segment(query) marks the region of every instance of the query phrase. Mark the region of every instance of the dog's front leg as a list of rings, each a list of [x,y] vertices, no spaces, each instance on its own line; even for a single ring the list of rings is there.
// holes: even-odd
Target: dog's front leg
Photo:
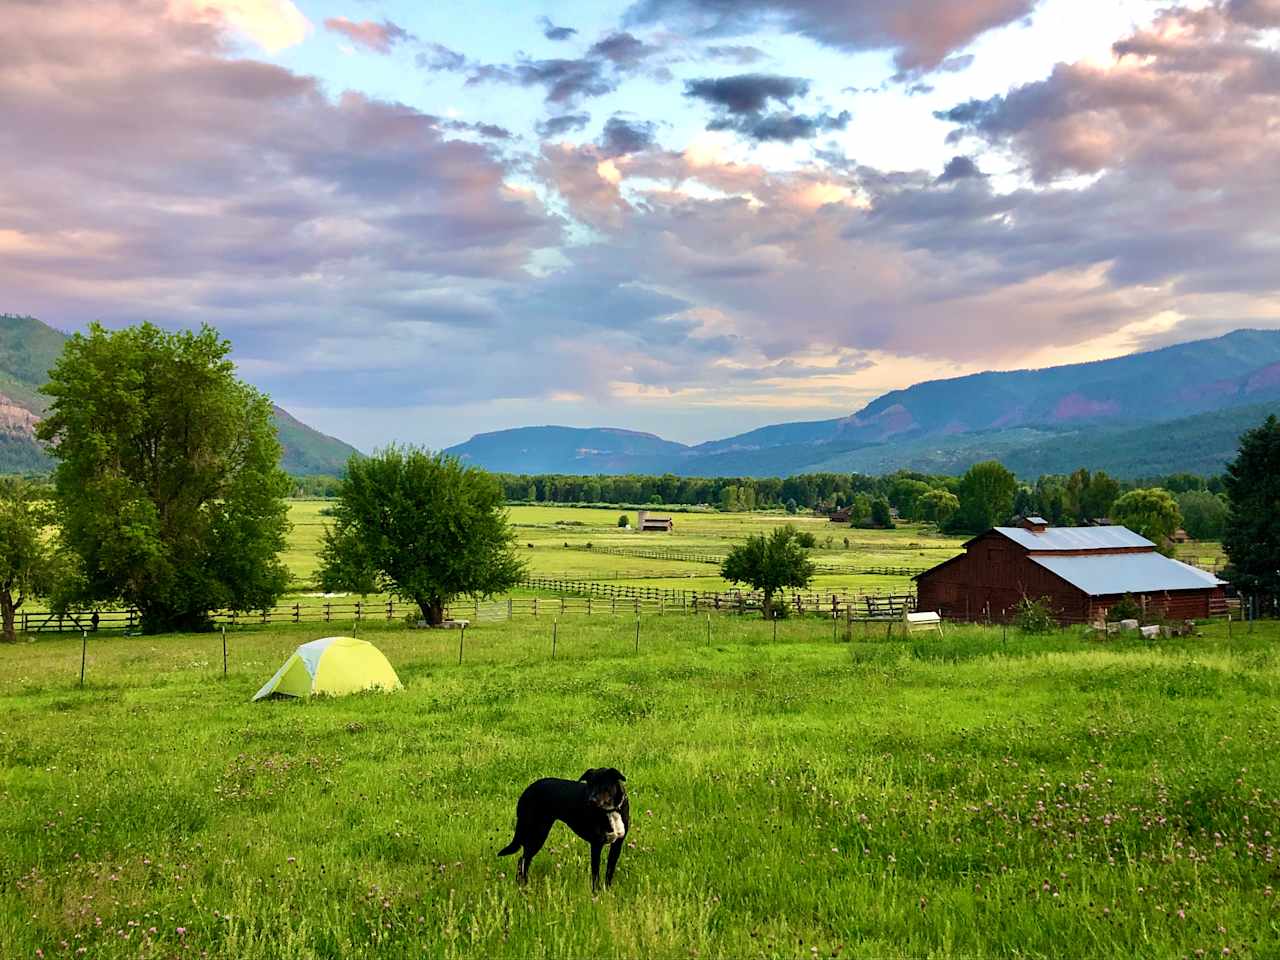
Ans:
[[[598,842],[591,842],[591,869],[592,891],[595,892],[598,888],[599,884],[600,860],[603,844]]]
[[[606,887],[610,886],[613,880],[615,869],[621,853],[624,841],[623,839],[618,839],[611,844],[607,861],[605,877],[605,883]]]

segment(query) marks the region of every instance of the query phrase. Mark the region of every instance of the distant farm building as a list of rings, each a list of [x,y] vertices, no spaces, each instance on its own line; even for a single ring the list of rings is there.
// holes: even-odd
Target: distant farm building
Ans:
[[[1107,610],[1129,593],[1147,611],[1175,619],[1202,618],[1225,611],[1224,583],[1212,574],[1161,555],[1152,542],[1122,526],[1099,526],[1052,528],[1040,517],[1029,517],[1016,526],[994,528],[963,544],[966,552],[916,576],[919,610],[940,612],[947,618],[973,620],[1006,618],[1024,596],[1033,599],[1046,598],[1061,623],[1094,622],[1105,618]]]
[[[849,507],[842,507],[833,511],[829,516],[830,522],[847,525],[850,523],[851,511]]]
[[[1190,542],[1192,538],[1189,535],[1185,529],[1179,528],[1171,535],[1171,542],[1178,544],[1184,544]]]
[[[646,511],[638,511],[637,529],[642,532],[672,532],[674,528],[674,521],[669,517],[650,516]]]

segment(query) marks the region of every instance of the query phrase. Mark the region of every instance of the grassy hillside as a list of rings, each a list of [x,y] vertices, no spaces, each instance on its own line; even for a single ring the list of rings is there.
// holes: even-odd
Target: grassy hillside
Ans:
[[[79,637],[0,649],[0,938],[0,956],[279,958],[396,957],[842,957],[1274,957],[1280,950],[1273,891],[1280,820],[1280,757],[1273,748],[1280,706],[1275,625],[1150,646],[1133,641],[1087,642],[1075,631],[1035,638],[970,627],[915,641],[833,643],[823,622],[784,621],[774,644],[769,625],[754,619],[715,618],[711,645],[694,617],[648,618],[637,654],[630,618],[561,619],[556,660],[550,658],[550,623],[487,624],[469,629],[461,666],[457,632],[363,626],[399,672],[404,691],[315,701],[248,702],[295,645],[320,635],[309,627],[231,633],[226,678],[216,635],[90,639],[85,690],[78,689]],[[616,766],[626,774],[633,819],[613,888],[591,896],[586,845],[558,824],[521,889],[511,861],[494,855],[510,839],[516,798],[537,776],[575,777],[591,766]]]

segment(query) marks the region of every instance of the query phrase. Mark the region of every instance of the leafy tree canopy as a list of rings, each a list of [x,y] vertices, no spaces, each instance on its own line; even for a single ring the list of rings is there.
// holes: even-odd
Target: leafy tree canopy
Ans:
[[[1112,506],[1110,519],[1151,540],[1166,553],[1171,553],[1170,539],[1175,531],[1181,526],[1182,520],[1177,501],[1170,492],[1162,488],[1148,488],[1130,491],[1118,498]]]
[[[978,463],[970,467],[961,480],[958,494],[959,508],[953,519],[953,525],[961,529],[976,533],[1004,523],[1010,518],[1018,485],[1016,476],[995,460]]]
[[[15,614],[28,598],[39,596],[47,596],[53,591],[61,570],[60,557],[43,529],[48,521],[47,504],[36,497],[30,485],[18,479],[0,480],[0,623],[2,630],[0,638],[7,642],[16,641]]]
[[[1228,508],[1225,499],[1220,495],[1203,490],[1189,490],[1178,495],[1177,500],[1183,520],[1182,524],[1190,537],[1199,540],[1216,540],[1221,538],[1225,530]]]
[[[934,489],[923,495],[916,502],[917,519],[934,522],[940,526],[947,525],[958,510],[960,505],[959,500],[955,494],[945,489]]]
[[[1237,458],[1228,466],[1224,482],[1230,505],[1223,542],[1231,561],[1224,575],[1242,592],[1272,605],[1280,603],[1280,421],[1273,415],[1257,428],[1243,434]]]
[[[768,534],[754,534],[731,550],[721,568],[722,578],[735,583],[745,583],[764,594],[763,614],[767,619],[772,616],[774,593],[785,588],[804,588],[812,581],[816,566],[808,557],[799,531],[790,524],[775,528]]]
[[[113,333],[94,323],[87,334],[69,337],[43,391],[51,398],[49,413],[36,430],[59,461],[54,474],[57,519],[75,565],[64,600],[74,603],[122,601],[139,609],[146,632],[208,627],[210,611],[223,608],[243,611],[271,606],[287,587],[289,575],[279,558],[289,527],[284,499],[290,482],[279,466],[281,451],[268,398],[236,377],[228,343],[211,328],[170,334],[149,323]]]
[[[489,596],[517,585],[525,576],[525,566],[516,553],[515,539],[505,510],[502,486],[492,474],[462,465],[456,458],[418,449],[392,446],[368,458],[352,458],[334,510],[335,525],[325,531],[321,552],[320,584],[326,589],[345,589],[363,593],[386,591],[405,601],[417,603],[427,624],[436,625],[443,621],[445,607],[458,596]]]

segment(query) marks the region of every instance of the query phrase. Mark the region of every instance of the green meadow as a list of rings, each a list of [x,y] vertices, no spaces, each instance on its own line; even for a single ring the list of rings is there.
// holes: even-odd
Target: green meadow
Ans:
[[[1072,629],[1040,638],[970,626],[886,643],[878,633],[834,641],[830,624],[803,618],[772,624],[729,616],[707,619],[672,615],[643,619],[638,647],[632,618],[564,617],[555,628],[548,618],[481,625],[461,633],[372,625],[360,633],[383,648],[406,686],[399,693],[250,704],[249,699],[295,645],[321,635],[316,625],[230,632],[226,676],[217,635],[92,638],[81,690],[79,639],[45,639],[0,650],[0,957],[508,957],[1275,957],[1280,951],[1275,891],[1280,814],[1280,667],[1277,624],[1204,627],[1204,636],[1150,645],[1128,639],[1100,642]],[[634,822],[613,888],[591,896],[586,845],[560,826],[534,864],[528,887],[515,886],[514,862],[494,855],[511,837],[515,799],[530,780],[615,765],[627,775]]]
[[[964,538],[939,535],[931,525],[905,524],[894,530],[856,530],[808,515],[789,516],[780,512],[732,513],[705,512],[671,513],[676,525],[673,533],[645,533],[617,527],[618,517],[626,512],[634,526],[636,511],[555,506],[515,506],[508,509],[522,553],[533,576],[701,591],[722,591],[732,586],[720,578],[716,565],[704,562],[639,556],[634,554],[665,551],[704,556],[723,556],[737,541],[787,522],[813,533],[818,543],[812,557],[822,568],[811,589],[820,592],[904,592],[912,589],[909,576],[866,575],[864,569],[889,568],[926,569],[958,553]],[[329,501],[296,499],[289,504],[293,528],[285,558],[301,591],[311,590]]]

